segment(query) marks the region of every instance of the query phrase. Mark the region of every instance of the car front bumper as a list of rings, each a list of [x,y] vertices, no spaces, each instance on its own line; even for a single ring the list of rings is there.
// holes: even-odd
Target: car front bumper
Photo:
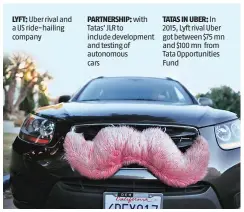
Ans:
[[[19,208],[64,208],[99,209],[103,208],[103,193],[108,191],[121,192],[164,193],[163,204],[164,208],[172,208],[176,209],[185,208],[190,209],[209,208],[236,208],[240,207],[239,203],[240,193],[240,166],[239,164],[229,169],[218,178],[212,181],[203,181],[183,189],[181,188],[173,188],[166,186],[161,186],[159,181],[151,179],[151,173],[144,169],[134,170],[121,169],[112,179],[98,181],[86,179],[81,177],[77,178],[78,173],[74,173],[74,177],[62,178],[58,176],[50,175],[45,168],[32,162],[28,161],[23,162],[23,157],[14,151],[12,156],[19,162],[11,167],[19,166],[19,171],[11,169],[11,187],[13,192],[14,202],[15,206]],[[131,178],[135,177],[134,172],[139,176],[144,176],[148,179],[121,179],[120,177],[128,171]]]

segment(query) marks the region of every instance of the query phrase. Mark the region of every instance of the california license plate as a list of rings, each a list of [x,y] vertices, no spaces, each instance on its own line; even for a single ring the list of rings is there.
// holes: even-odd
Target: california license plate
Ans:
[[[163,208],[163,194],[159,193],[137,193],[131,192],[133,193],[125,192],[106,192],[103,194],[104,202],[104,208],[107,209],[159,209]]]

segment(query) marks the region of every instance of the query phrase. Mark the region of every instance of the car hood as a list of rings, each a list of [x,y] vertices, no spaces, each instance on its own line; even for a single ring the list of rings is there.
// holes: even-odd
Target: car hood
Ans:
[[[33,112],[37,115],[44,117],[48,117],[57,121],[64,121],[75,123],[93,123],[112,122],[116,123],[121,122],[154,123],[173,124],[186,125],[198,127],[202,127],[216,124],[235,119],[238,117],[235,113],[222,110],[214,109],[210,107],[197,105],[166,105],[161,103],[144,101],[118,101],[114,102],[110,101],[92,101],[88,102],[81,102],[83,103],[75,102],[64,103],[40,108]]]

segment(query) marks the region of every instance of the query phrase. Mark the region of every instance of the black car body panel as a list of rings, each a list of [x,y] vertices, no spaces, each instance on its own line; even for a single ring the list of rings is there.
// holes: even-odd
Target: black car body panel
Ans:
[[[96,120],[98,122],[114,122],[118,120],[121,121],[144,122],[157,122],[170,124],[174,124],[202,127],[213,125],[236,119],[237,119],[236,114],[230,112],[197,105],[168,105],[161,103],[139,101],[102,101],[96,102],[90,101],[92,102],[79,103],[77,102],[63,103],[58,106],[50,106],[42,108],[34,112],[36,115],[56,119],[58,119],[73,123],[84,123]]]

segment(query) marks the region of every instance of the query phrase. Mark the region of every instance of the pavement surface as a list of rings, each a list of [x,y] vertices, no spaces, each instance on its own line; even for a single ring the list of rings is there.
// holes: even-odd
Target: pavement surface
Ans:
[[[16,208],[13,203],[13,200],[11,199],[4,199],[3,202],[3,209],[16,209]]]
[[[7,190],[3,192],[3,209],[16,209],[16,208],[13,203],[12,194],[10,190]]]
[[[9,133],[18,134],[20,130],[20,127],[15,127],[13,121],[8,121],[4,120],[3,123],[3,133]]]
[[[16,208],[13,203],[12,194],[10,190],[11,189],[8,189],[3,192],[3,209],[14,209]],[[5,133],[9,133],[18,134],[20,129],[20,127],[15,127],[13,122],[11,121],[3,121],[3,132]]]

